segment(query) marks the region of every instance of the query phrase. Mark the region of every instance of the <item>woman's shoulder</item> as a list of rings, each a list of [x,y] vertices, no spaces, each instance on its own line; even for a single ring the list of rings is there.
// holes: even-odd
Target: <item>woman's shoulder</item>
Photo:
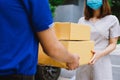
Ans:
[[[85,17],[81,17],[81,18],[78,19],[80,20],[85,20]]]
[[[78,22],[79,23],[80,23],[85,21],[85,17],[81,17]]]
[[[109,20],[115,21],[119,19],[114,15],[108,15],[104,18],[107,18]]]

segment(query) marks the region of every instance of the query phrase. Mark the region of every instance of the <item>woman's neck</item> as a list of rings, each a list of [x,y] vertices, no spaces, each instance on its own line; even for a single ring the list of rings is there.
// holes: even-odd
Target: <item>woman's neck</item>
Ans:
[[[98,17],[100,14],[100,8],[99,10],[95,10],[93,16],[93,18],[98,18]]]
[[[94,23],[98,21],[100,19],[98,18],[100,14],[100,8],[99,10],[95,10],[93,16],[90,20],[90,21]]]

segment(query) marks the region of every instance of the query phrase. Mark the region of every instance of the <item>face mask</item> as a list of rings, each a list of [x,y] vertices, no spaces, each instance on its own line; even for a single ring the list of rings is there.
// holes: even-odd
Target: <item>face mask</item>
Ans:
[[[87,6],[88,6],[94,10],[98,10],[103,4],[103,1],[101,0],[87,0]]]

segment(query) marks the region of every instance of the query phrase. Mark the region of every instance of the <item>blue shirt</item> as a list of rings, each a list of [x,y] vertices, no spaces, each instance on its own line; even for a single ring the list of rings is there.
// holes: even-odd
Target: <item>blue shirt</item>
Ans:
[[[38,41],[35,35],[35,31],[36,32],[42,31],[48,29],[50,24],[52,24],[53,21],[52,20],[51,12],[50,12],[48,0],[0,0],[0,75],[18,74],[27,75],[34,75],[36,71],[36,67],[38,58]]]

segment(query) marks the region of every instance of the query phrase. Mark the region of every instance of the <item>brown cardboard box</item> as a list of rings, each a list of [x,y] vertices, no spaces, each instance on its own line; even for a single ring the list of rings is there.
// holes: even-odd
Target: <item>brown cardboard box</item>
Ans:
[[[80,62],[79,60],[80,64],[81,65],[88,64],[89,61],[92,57],[91,49],[92,51],[94,47],[94,42],[92,41],[61,41],[61,42],[65,47],[66,49],[67,47],[68,51],[70,51],[72,53],[77,53],[80,57]],[[41,49],[40,47],[39,52],[39,54],[38,63],[44,65],[52,66],[64,68],[67,68],[66,64],[61,62],[56,61],[47,56]]]
[[[67,22],[55,22],[54,28],[57,36],[59,40],[90,40],[90,27],[88,25],[80,24],[73,23]]]

